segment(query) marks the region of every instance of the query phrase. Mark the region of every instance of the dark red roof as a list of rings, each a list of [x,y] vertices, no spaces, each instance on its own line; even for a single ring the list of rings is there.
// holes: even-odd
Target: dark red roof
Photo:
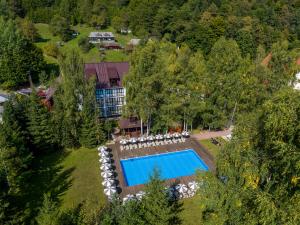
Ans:
[[[96,76],[97,87],[100,88],[111,88],[110,79],[119,79],[119,81],[117,84],[117,86],[121,87],[123,78],[128,72],[129,70],[129,63],[127,62],[101,62],[99,63],[91,63],[85,64],[85,76],[87,79],[93,76]]]
[[[300,65],[300,58],[298,58],[296,62],[297,65]]]

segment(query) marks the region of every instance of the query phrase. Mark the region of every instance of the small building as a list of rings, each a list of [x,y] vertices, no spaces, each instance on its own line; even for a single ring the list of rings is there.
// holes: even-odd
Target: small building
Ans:
[[[101,62],[99,63],[91,63],[85,64],[85,78],[88,79],[94,76],[96,77],[96,99],[100,113],[100,117],[104,118],[108,118],[117,117],[121,116],[122,108],[125,103],[125,99],[126,91],[122,84],[123,78],[129,71],[129,62]]]
[[[122,136],[123,135],[136,136],[140,136],[141,132],[141,121],[139,120],[135,117],[130,117],[132,118],[122,118],[118,121],[118,125],[121,131]],[[147,125],[145,124],[143,124],[143,126],[144,132],[147,128]]]
[[[89,42],[95,44],[103,42],[114,42],[115,40],[115,38],[112,32],[91,32],[89,36]]]

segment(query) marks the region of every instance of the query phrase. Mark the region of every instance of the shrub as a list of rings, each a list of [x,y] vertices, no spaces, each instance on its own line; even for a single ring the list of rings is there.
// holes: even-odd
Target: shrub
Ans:
[[[49,56],[53,56],[51,57],[57,58],[60,54],[60,53],[59,49],[55,43],[51,42],[47,44],[46,44],[43,49],[44,49],[44,53]]]

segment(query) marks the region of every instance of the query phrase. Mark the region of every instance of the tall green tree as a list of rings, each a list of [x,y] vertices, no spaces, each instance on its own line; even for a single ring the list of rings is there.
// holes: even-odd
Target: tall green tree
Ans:
[[[38,96],[35,92],[31,94],[28,109],[28,129],[36,154],[42,154],[46,151],[57,150],[59,141],[56,138],[55,132],[55,128],[52,116],[47,107],[42,103],[42,99],[38,97]]]
[[[96,90],[95,89],[96,85],[95,80],[91,78],[91,79],[84,82],[85,86],[84,91],[82,109],[82,121],[80,139],[80,143],[82,146],[89,147],[94,147],[104,141],[104,133],[103,133],[101,124],[99,118],[99,111],[97,110],[97,106],[95,94]]]
[[[142,201],[143,208],[145,221],[150,225],[167,225],[176,224],[176,211],[173,206],[169,201],[163,182],[160,178],[159,172],[155,169],[152,175],[151,175],[149,183],[146,186],[146,194]]]
[[[21,33],[17,28],[14,22],[10,20],[5,22],[1,17],[0,19],[0,30],[2,31],[0,35],[0,76],[0,86],[7,88],[13,88],[25,84],[29,82],[29,77],[30,75],[33,81],[37,81],[40,72],[44,69],[45,63],[43,58],[42,51],[33,45],[30,41],[23,37]]]
[[[81,114],[83,101],[84,91],[84,79],[83,75],[84,73],[83,64],[82,60],[77,52],[72,51],[61,63],[61,82],[55,95],[54,100],[54,115],[58,130],[61,135],[62,139],[62,145],[68,147],[74,147],[79,145],[79,141],[81,124]]]

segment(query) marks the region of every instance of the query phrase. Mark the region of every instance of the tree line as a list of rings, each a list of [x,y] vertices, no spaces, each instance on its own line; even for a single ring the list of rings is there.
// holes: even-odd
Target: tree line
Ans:
[[[236,1],[202,0],[178,0],[174,1],[162,0],[115,0],[111,1],[103,0],[68,0],[48,1],[6,0],[1,2],[0,9],[0,15],[11,18],[21,17],[22,18],[27,17],[34,22],[55,23],[59,21],[63,24],[88,24],[95,27],[104,28],[111,25],[118,31],[130,28],[134,34],[140,37],[154,37],[160,39],[165,39],[180,45],[185,43],[194,51],[201,49],[204,54],[208,54],[216,41],[222,36],[233,39],[237,42],[241,50],[242,56],[250,55],[253,59],[256,55],[258,46],[261,45],[268,50],[271,48],[272,44],[280,40],[287,39],[290,44],[290,48],[299,47],[299,42],[300,32],[299,25],[300,17],[299,0],[290,1],[286,0],[275,1],[246,1],[240,0]]]
[[[126,88],[126,105],[124,109],[124,115],[137,116],[151,127],[151,132],[166,132],[169,128],[190,126],[212,129],[219,129],[232,125],[236,118],[245,113],[253,112],[282,87],[288,86],[294,78],[297,69],[296,62],[299,53],[290,50],[288,41],[277,42],[272,45],[270,55],[261,45],[257,50],[257,54],[254,60],[246,56],[244,58],[236,41],[222,37],[213,45],[211,52],[206,56],[200,51],[194,52],[186,45],[179,47],[169,42],[150,41],[136,49],[132,55],[130,73],[124,78],[124,84]],[[267,58],[268,62],[264,63]]]

